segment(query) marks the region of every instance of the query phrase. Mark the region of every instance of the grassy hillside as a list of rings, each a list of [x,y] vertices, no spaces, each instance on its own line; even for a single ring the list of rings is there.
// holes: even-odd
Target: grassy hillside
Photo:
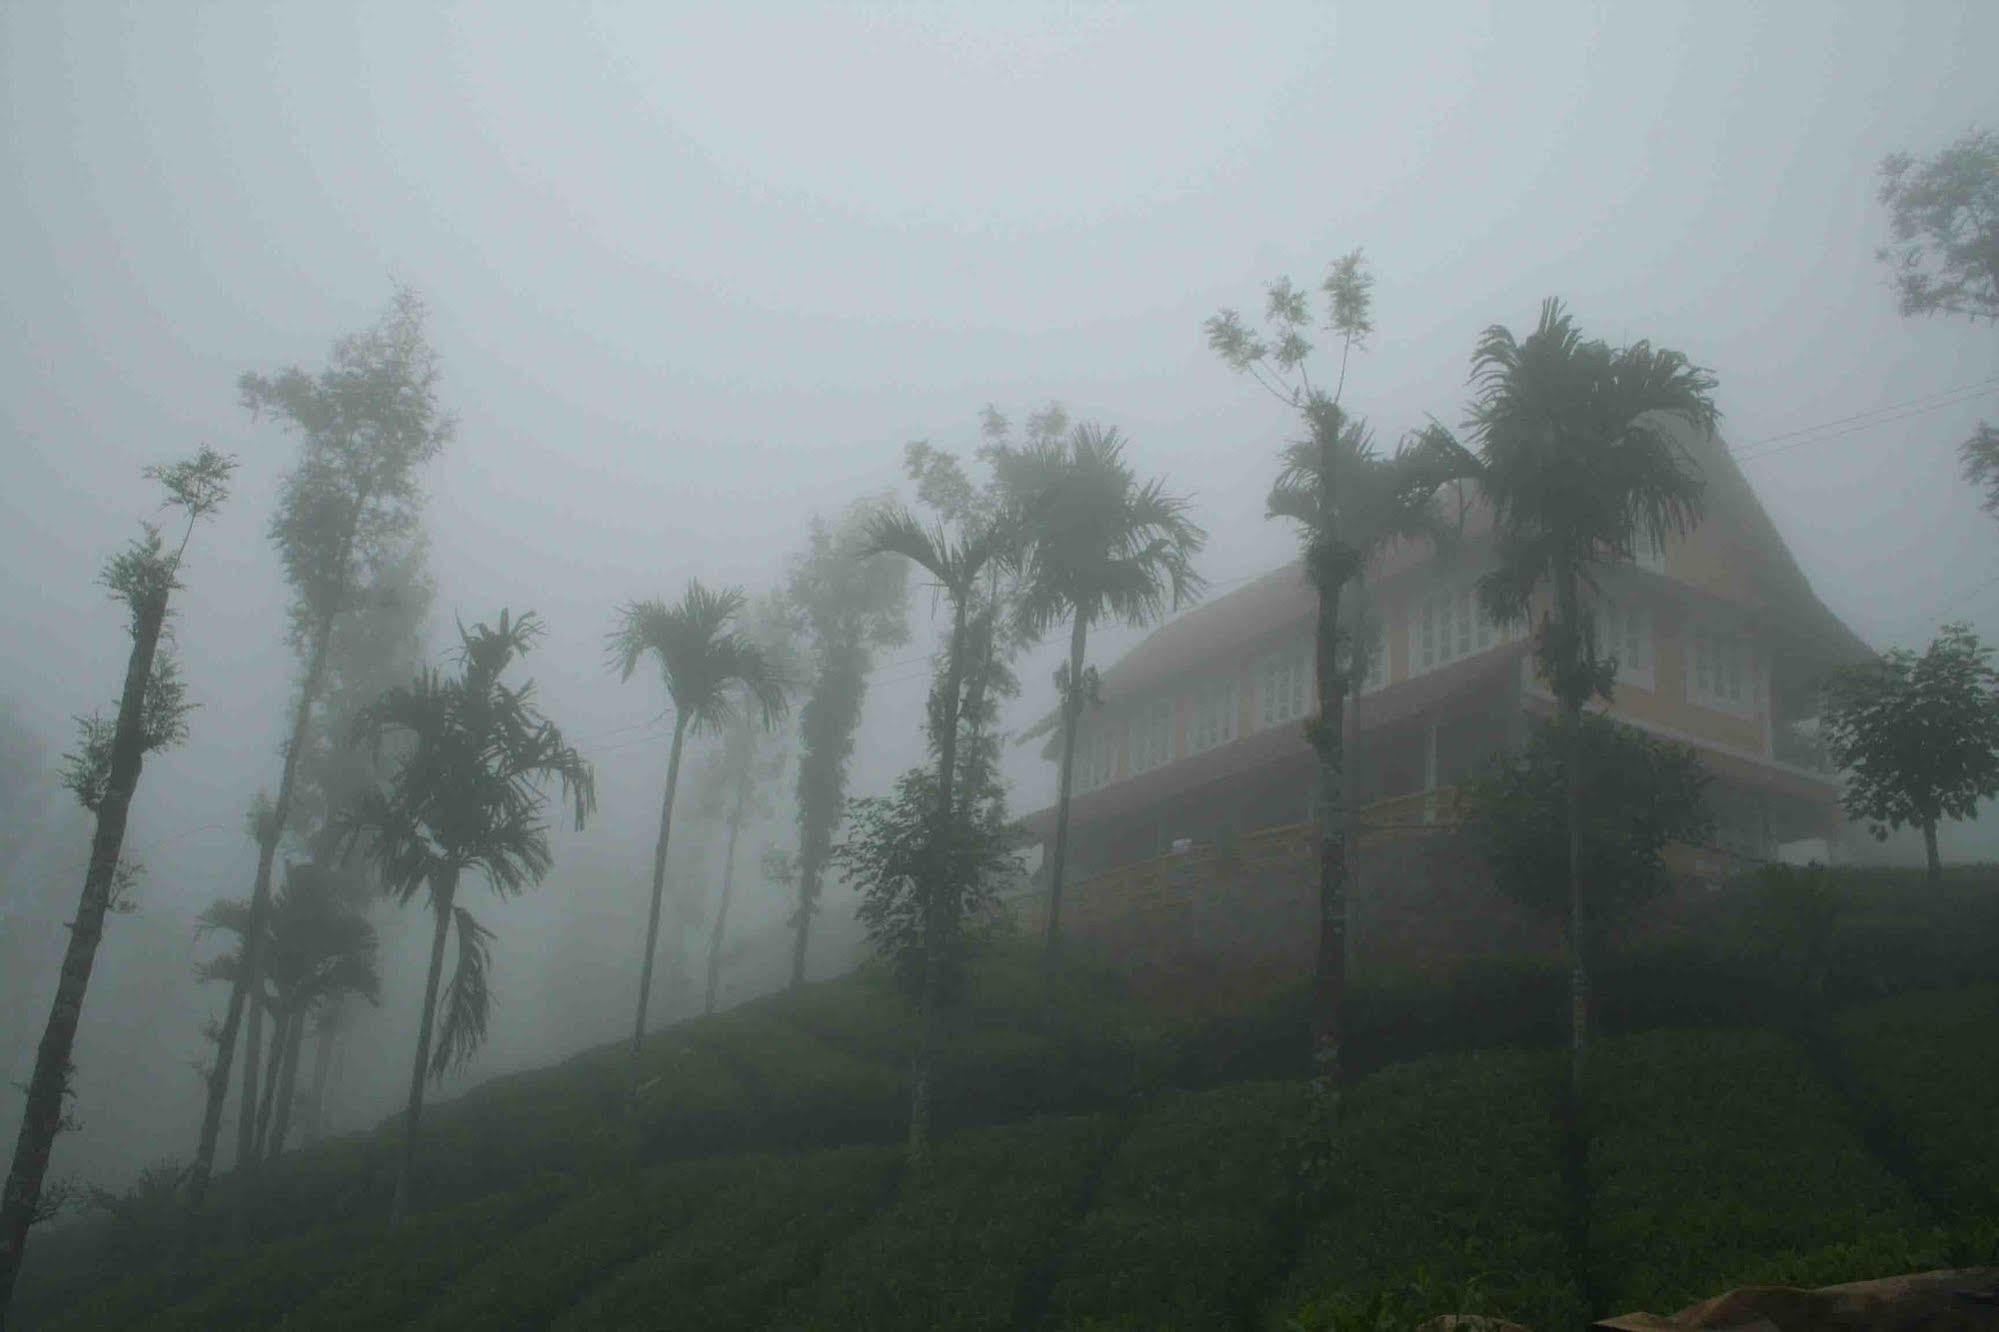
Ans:
[[[953,1020],[939,1086],[942,1141],[928,1182],[904,1178],[900,1151],[911,1022],[903,1001],[872,971],[663,1032],[648,1044],[638,1108],[626,1114],[623,1052],[611,1048],[480,1087],[427,1120],[417,1219],[398,1235],[384,1234],[394,1125],[295,1154],[275,1174],[247,1250],[218,1245],[170,1282],[139,1237],[98,1227],[38,1236],[18,1313],[22,1327],[103,1328],[1331,1328],[1390,1326],[1424,1311],[1483,1309],[1546,1327],[1579,1326],[1586,1312],[1677,1305],[1747,1279],[1831,1281],[1944,1262],[1999,1261],[1999,1088],[1988,1053],[1999,1030],[1999,987],[1963,983],[1982,961],[1924,968],[1905,919],[1898,954],[1845,944],[1871,971],[1835,970],[1825,1001],[1775,983],[1753,947],[1726,940],[1607,964],[1599,978],[1610,1033],[1594,1066],[1579,1156],[1562,1130],[1559,978],[1536,967],[1487,967],[1443,984],[1373,977],[1354,996],[1356,1080],[1332,1154],[1314,1147],[1302,1074],[1303,1008],[1298,996],[1207,1023],[1161,1024],[1103,975],[1080,967],[1049,977],[1031,955],[992,958]],[[1951,986],[1876,997],[1921,978]]]

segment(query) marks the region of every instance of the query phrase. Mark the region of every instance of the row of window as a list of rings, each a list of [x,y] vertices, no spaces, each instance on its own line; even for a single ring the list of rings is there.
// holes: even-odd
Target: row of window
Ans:
[[[1471,588],[1434,595],[1416,608],[1411,620],[1410,672],[1415,676],[1522,638],[1525,625],[1501,625],[1487,616]],[[1762,693],[1747,641],[1725,633],[1697,631],[1689,635],[1687,689],[1690,701],[1717,710],[1745,716],[1754,714]],[[1255,667],[1258,704],[1254,720],[1259,731],[1304,720],[1315,695],[1311,645],[1299,643],[1266,656]],[[1594,607],[1599,649],[1616,660],[1618,681],[1648,690],[1654,688],[1654,653],[1651,615],[1642,607],[1604,598]],[[1238,739],[1240,715],[1237,681],[1230,677],[1202,683],[1193,694],[1188,729],[1188,754],[1200,754]],[[1148,701],[1130,722],[1130,771],[1134,775],[1162,766],[1173,758],[1174,730],[1173,700],[1169,697]],[[1079,739],[1073,787],[1079,794],[1105,785],[1115,778],[1119,728],[1101,727]],[[1386,653],[1378,625],[1366,640],[1366,670],[1355,691],[1364,695],[1386,685]]]

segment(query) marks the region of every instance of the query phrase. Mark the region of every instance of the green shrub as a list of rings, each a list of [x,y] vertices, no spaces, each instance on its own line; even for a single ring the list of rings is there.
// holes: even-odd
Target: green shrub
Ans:
[[[209,1332],[217,1328],[268,1328],[354,1264],[382,1230],[379,1224],[346,1223],[242,1252],[190,1298],[127,1325],[162,1332]]]
[[[741,1181],[752,1167],[742,1158],[718,1158],[659,1166],[629,1186],[595,1191],[562,1208],[542,1223],[520,1232],[454,1281],[413,1325],[434,1332],[540,1328],[628,1262],[652,1250],[679,1228],[695,1223],[714,1197]]]
[[[452,1281],[522,1229],[536,1224],[577,1191],[568,1181],[547,1178],[519,1192],[418,1216],[394,1233],[382,1236],[275,1326],[282,1332],[349,1332],[353,1329],[398,1327],[421,1313]]]
[[[1939,1237],[1909,1192],[1866,1152],[1849,1110],[1834,1090],[1817,1078],[1795,1041],[1772,1031],[1660,1031],[1602,1043],[1591,1058],[1589,1094],[1592,1265],[1600,1292],[1617,1311],[1642,1309],[1665,1313],[1737,1285],[1768,1282],[1817,1285],[1939,1265]]]
[[[789,1158],[765,1158],[746,1163],[745,1175],[704,1210],[697,1224],[685,1227],[601,1286],[554,1324],[565,1332],[610,1328],[639,1332],[649,1329],[700,1329],[704,1332],[756,1332],[769,1326],[778,1310],[812,1280],[830,1244],[859,1226],[882,1205],[901,1157],[894,1148],[848,1148]]]
[[[1092,1209],[1062,1248],[1061,1272],[1049,1302],[1054,1325],[1073,1328],[1204,1329],[1238,1324],[1252,1309],[1283,1262],[1299,1183],[1302,1136],[1308,1125],[1308,1093],[1302,1083],[1264,1084],[1171,1096],[1137,1120],[1108,1165]]]
[[[1085,1180],[1111,1142],[1112,1121],[1095,1117],[1045,1120],[965,1133],[937,1144],[927,1181],[906,1180],[896,1203],[831,1251],[817,1280],[790,1314],[773,1325],[793,1329],[848,1329],[881,1332],[949,1328],[967,1331],[1013,1327],[1025,1284],[1052,1259],[1055,1242],[1081,1205]]]
[[[1537,1327],[1570,1327],[1585,1321],[1567,1238],[1568,1211],[1555,1109],[1562,1063],[1554,1053],[1494,1051],[1427,1059],[1392,1067],[1360,1081],[1347,1094],[1331,1179],[1317,1213],[1307,1226],[1291,1280],[1270,1308],[1272,1326],[1316,1330],[1353,1326],[1357,1311],[1402,1309],[1413,1301],[1459,1299],[1468,1288],[1481,1291],[1486,1308],[1432,1307],[1425,1314],[1460,1312],[1500,1314]]]
[[[1994,1143],[1999,1111],[1999,985],[1912,994],[1870,1004],[1842,1014],[1837,1025],[1842,1044],[1872,1099],[1886,1111],[1921,1172],[1957,1222],[1999,1222],[1999,1146]]]
[[[744,1086],[756,1114],[758,1146],[771,1150],[893,1140],[906,1129],[908,1088],[904,1069],[858,1057],[783,1019],[774,1011],[738,1011],[696,1027],[693,1039],[727,1066]]]

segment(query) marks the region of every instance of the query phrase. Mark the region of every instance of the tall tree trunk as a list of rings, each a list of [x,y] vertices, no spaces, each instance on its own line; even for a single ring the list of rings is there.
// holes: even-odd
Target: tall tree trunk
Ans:
[[[293,1114],[298,1065],[306,1022],[302,1011],[291,1016],[288,1023],[282,1074],[279,1081],[274,1122],[266,1156],[267,1162],[276,1162],[282,1154]]]
[[[819,893],[822,870],[816,860],[808,865],[802,859],[799,868],[799,898],[793,946],[792,968],[789,988],[795,992],[804,984],[810,922]]]
[[[721,894],[712,926],[708,950],[704,1013],[712,1015],[715,1009],[718,991],[721,947],[733,890],[733,874],[739,834],[751,783],[750,773],[745,772],[738,786],[737,797],[730,819]]]
[[[1925,843],[1927,870],[1926,881],[1929,888],[1933,890],[1940,886],[1942,869],[1937,838],[1937,823],[1933,818],[1924,822],[1923,829]]]
[[[435,1011],[447,939],[452,919],[458,871],[446,871],[442,881],[433,881],[432,903],[436,922],[408,1098],[403,1139],[390,1218],[390,1229],[398,1228],[407,1217],[411,1201],[413,1171],[434,1029]]]
[[[189,1174],[189,1215],[199,1215],[209,1185],[237,1041],[249,996],[261,981],[262,935],[270,904],[272,875],[278,846],[294,800],[298,765],[309,739],[312,711],[322,685],[328,661],[334,615],[326,614],[316,624],[306,673],[296,702],[290,738],[285,748],[278,792],[267,835],[259,838],[259,855],[243,945],[243,966],[233,986],[218,1037],[215,1064],[209,1074],[206,1105],[196,1155]],[[239,1221],[246,1211],[254,1179],[251,1175],[238,1182]],[[254,1076],[259,1022],[252,1017],[250,1041],[245,1056]],[[239,1161],[247,1159],[240,1149],[248,1142],[239,1126]],[[246,1118],[255,1110],[245,1101]],[[198,1228],[190,1224],[190,1239]]]
[[[634,1098],[637,1091],[641,1049],[646,1030],[646,1020],[661,918],[664,880],[667,862],[672,815],[687,723],[685,714],[677,715],[654,859],[649,917],[631,1048],[631,1087]]]
[[[1320,586],[1315,649],[1315,681],[1320,712],[1310,731],[1317,765],[1319,857],[1319,934],[1315,970],[1312,1056],[1315,1080],[1329,1123],[1338,1123],[1343,1085],[1343,1047],[1348,911],[1343,753],[1345,690],[1337,655],[1340,587],[1336,584]]]
[[[940,1030],[943,969],[943,902],[948,886],[941,874],[934,873],[924,891],[923,922],[924,963],[919,1016],[919,1045],[913,1077],[908,1151],[910,1173],[920,1183],[927,1177],[931,1134],[932,1086]],[[933,858],[946,850],[953,832],[956,752],[965,627],[965,609],[962,596],[954,599],[953,623],[946,677],[946,698],[939,741],[937,823],[933,839]]]
[[[1055,837],[1050,863],[1050,890],[1045,945],[1051,955],[1059,946],[1059,918],[1066,865],[1070,805],[1073,787],[1073,763],[1082,704],[1082,673],[1086,647],[1087,617],[1079,607],[1073,623],[1068,667],[1069,688],[1063,701],[1062,744]]]
[[[136,607],[133,642],[114,732],[107,784],[99,804],[89,864],[76,916],[72,922],[55,996],[37,1053],[12,1161],[0,1201],[0,1325],[4,1321],[41,1195],[55,1139],[62,1128],[75,1039],[120,860],[130,806],[141,772],[145,751],[144,704],[168,603],[164,590]]]
[[[330,1012],[321,1020],[315,1041],[315,1059],[313,1081],[308,1101],[308,1111],[302,1129],[303,1138],[307,1143],[316,1142],[323,1134],[326,1098],[331,1074],[333,1050],[339,1031],[337,1018]],[[336,1005],[345,1001],[335,1000]]]
[[[1587,952],[1586,892],[1583,877],[1581,799],[1583,777],[1582,716],[1584,699],[1570,682],[1557,682],[1563,697],[1559,699],[1565,732],[1564,792],[1569,892],[1567,941],[1571,1006],[1571,1090],[1577,1098],[1581,1097],[1590,1036],[1591,999]],[[1556,573],[1556,590],[1562,627],[1574,653],[1585,651],[1580,620],[1580,599],[1575,570],[1563,566]],[[1572,660],[1568,667],[1574,671],[1578,663]]]
[[[257,1114],[253,1153],[260,1159],[268,1155],[269,1131],[283,1070],[285,1052],[288,1047],[291,1017],[281,1010],[273,1013],[272,1032],[269,1047],[270,1065],[265,1077]]]

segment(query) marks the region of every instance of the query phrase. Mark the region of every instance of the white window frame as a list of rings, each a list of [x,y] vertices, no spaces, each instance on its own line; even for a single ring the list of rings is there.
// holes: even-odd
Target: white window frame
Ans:
[[[1475,583],[1465,582],[1441,586],[1411,601],[1409,621],[1409,676],[1413,678],[1497,648],[1513,640],[1519,632],[1515,626],[1497,623],[1488,615],[1478,595]]]
[[[1617,681],[1649,692],[1655,688],[1656,643],[1650,607],[1629,594],[1598,599],[1594,605],[1599,655],[1615,656],[1617,663]]]
[[[1208,681],[1197,687],[1193,699],[1188,748],[1190,754],[1200,754],[1238,739],[1239,701],[1238,683],[1233,675],[1225,678]]]
[[[1641,533],[1634,540],[1634,552],[1633,564],[1640,568],[1662,576],[1666,575],[1667,569],[1665,545],[1663,541],[1654,542]]]
[[[1259,660],[1257,671],[1259,729],[1264,730],[1302,720],[1309,711],[1313,683],[1306,645],[1295,643],[1266,654]]]
[[[1143,704],[1132,719],[1131,771],[1134,776],[1162,766],[1171,761],[1173,748],[1173,702],[1169,697],[1155,699]]]
[[[1082,794],[1108,785],[1114,778],[1117,749],[1117,731],[1112,726],[1099,725],[1079,734],[1074,761],[1072,790],[1074,794]]]
[[[1700,624],[1691,626],[1686,638],[1686,688],[1688,700],[1699,706],[1741,718],[1755,718],[1762,706],[1761,675],[1755,649],[1747,634]]]
[[[1366,637],[1361,649],[1367,653],[1365,671],[1351,685],[1356,695],[1371,693],[1383,688],[1387,682],[1387,647],[1384,627],[1378,619],[1371,619],[1365,627]]]

